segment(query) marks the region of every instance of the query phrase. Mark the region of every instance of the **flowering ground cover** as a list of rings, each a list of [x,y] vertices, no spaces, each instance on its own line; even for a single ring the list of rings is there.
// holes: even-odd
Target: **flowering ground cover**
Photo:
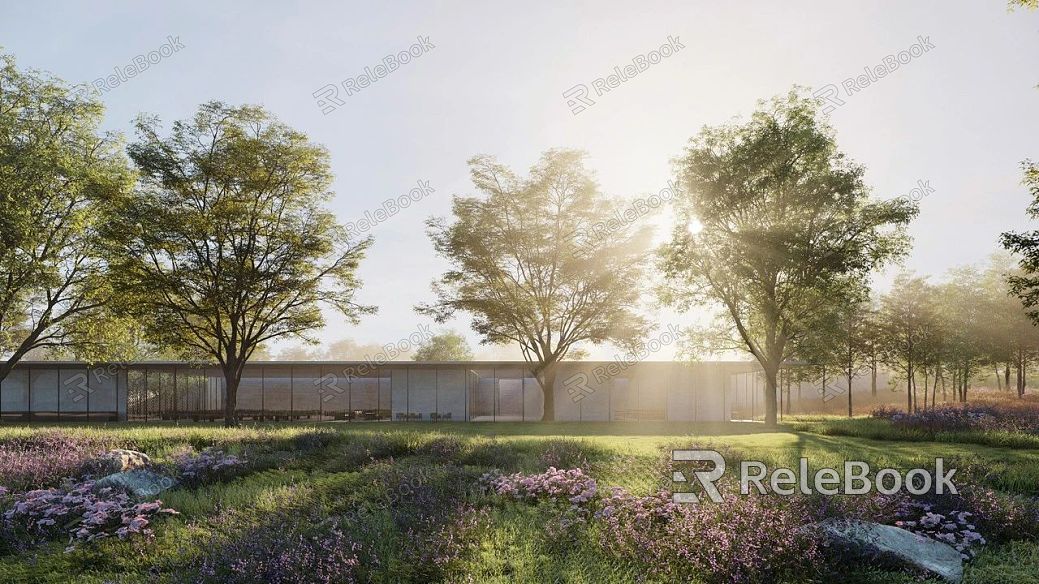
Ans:
[[[965,556],[966,582],[993,582],[1006,573],[1019,583],[1039,580],[1039,450],[973,442],[902,440],[895,419],[854,419],[877,438],[832,433],[837,420],[802,420],[773,432],[753,424],[382,424],[378,423],[264,424],[229,430],[210,425],[134,425],[35,427],[0,427],[0,456],[9,462],[0,468],[0,581],[7,582],[584,582],[915,582],[922,578],[890,564],[846,556],[830,548],[809,525],[824,518],[845,517],[896,525],[955,547]],[[738,495],[732,482],[721,481],[722,503],[697,505],[674,504],[671,448],[718,448],[730,466],[751,458],[772,466],[794,466],[806,456],[814,467],[839,466],[846,460],[867,460],[873,467],[923,468],[940,455],[960,469],[957,480],[965,486],[957,496],[909,495],[850,497]],[[96,489],[92,458],[109,448],[130,448],[150,455],[154,471],[177,480],[175,487],[141,501],[116,488]],[[46,445],[64,445],[62,453],[50,453]],[[887,424],[891,434],[878,433],[879,424]]]

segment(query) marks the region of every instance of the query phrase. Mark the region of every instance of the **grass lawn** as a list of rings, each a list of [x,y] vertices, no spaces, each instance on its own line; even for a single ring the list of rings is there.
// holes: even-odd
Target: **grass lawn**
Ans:
[[[771,466],[795,466],[805,456],[813,469],[825,466],[841,468],[845,460],[866,460],[872,467],[929,468],[941,456],[967,480],[1005,494],[1039,496],[1039,449],[1030,436],[943,436],[935,440],[902,433],[871,419],[799,418],[771,432],[759,424],[587,423],[386,423],[258,424],[230,430],[214,425],[131,424],[99,426],[0,427],[0,444],[58,430],[81,440],[146,452],[158,464],[210,447],[243,457],[247,463],[210,481],[178,487],[160,494],[163,504],[181,513],[153,521],[154,537],[110,538],[79,545],[66,553],[67,537],[22,549],[9,546],[0,560],[0,582],[168,582],[229,580],[222,570],[239,570],[241,582],[252,581],[244,574],[259,569],[254,558],[283,552],[291,557],[276,560],[309,567],[311,574],[323,573],[327,561],[357,564],[356,581],[399,582],[666,582],[668,578],[648,576],[638,563],[611,555],[600,546],[594,521],[558,524],[565,505],[505,500],[480,489],[480,476],[489,471],[540,473],[550,466],[585,469],[602,491],[615,485],[642,496],[672,486],[666,460],[670,448],[717,447],[729,460],[757,459]],[[967,567],[966,582],[1039,582],[1039,547],[1033,539],[987,545]],[[864,565],[849,566],[840,579],[850,582],[911,582],[913,575]],[[331,527],[337,538],[297,557],[283,551]],[[777,577],[780,582],[826,582],[826,576],[798,572]],[[253,560],[235,564],[236,556]]]

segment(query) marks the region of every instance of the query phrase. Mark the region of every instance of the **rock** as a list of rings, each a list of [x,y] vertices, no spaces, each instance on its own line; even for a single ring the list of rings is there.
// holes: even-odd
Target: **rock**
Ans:
[[[112,487],[121,487],[127,489],[138,498],[152,498],[176,485],[176,481],[171,477],[146,469],[139,468],[111,474],[95,481],[95,488]]]
[[[867,555],[896,559],[902,563],[941,577],[950,582],[959,583],[963,575],[962,557],[959,551],[946,544],[908,531],[897,527],[863,521],[830,519],[814,525],[831,541]]]
[[[147,467],[150,463],[149,457],[144,453],[132,450],[122,449],[114,449],[102,455],[95,461],[98,465],[102,473],[107,474],[122,472],[134,469]]]

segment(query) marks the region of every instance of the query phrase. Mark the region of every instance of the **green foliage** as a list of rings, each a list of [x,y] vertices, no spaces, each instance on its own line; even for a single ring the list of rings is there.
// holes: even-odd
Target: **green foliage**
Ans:
[[[417,361],[469,361],[473,359],[473,353],[464,336],[454,331],[446,331],[446,332],[434,335],[418,347],[411,359]]]
[[[353,297],[360,284],[355,272],[372,239],[350,242],[332,214],[321,206],[331,197],[328,152],[256,106],[235,107],[215,102],[202,105],[193,119],[175,122],[168,137],[161,136],[158,119],[141,117],[137,123],[138,139],[128,149],[142,176],[133,197],[121,203],[104,232],[110,252],[113,285],[120,291],[119,311],[141,321],[149,339],[186,357],[218,362],[226,378],[228,424],[234,424],[235,394],[243,365],[263,343],[285,336],[302,336],[323,324],[320,304],[331,305],[353,321],[375,309],[355,303]]]
[[[1004,232],[999,239],[1005,249],[1019,256],[1019,265],[1024,274],[1012,275],[1009,279],[1012,292],[1018,295],[1029,310],[1029,315],[1035,324],[1039,324],[1039,231],[1026,232]],[[1027,215],[1033,219],[1039,219],[1039,164],[1026,159],[1022,164],[1024,175],[1023,182],[1034,199],[1027,209]]]
[[[0,54],[0,275],[0,358],[0,379],[4,378],[14,364],[30,351],[60,347],[75,347],[78,351],[104,353],[105,341],[93,321],[113,292],[103,275],[104,264],[97,242],[97,230],[109,219],[111,210],[128,192],[133,179],[117,136],[99,131],[104,106],[84,89],[71,88],[59,80],[36,71],[19,71],[12,57]]]
[[[776,423],[776,375],[781,362],[790,355],[826,309],[855,294],[871,272],[906,253],[908,245],[905,227],[917,212],[915,205],[903,199],[874,201],[863,181],[864,168],[846,158],[838,149],[833,134],[812,98],[796,90],[786,96],[762,103],[749,121],[702,129],[676,164],[682,187],[675,206],[679,221],[671,241],[663,250],[662,267],[669,284],[663,292],[664,300],[681,308],[696,304],[722,308],[730,319],[729,338],[734,338],[762,364],[766,374],[766,421]]]
[[[553,389],[557,364],[583,343],[597,344],[611,342],[630,348],[649,330],[646,320],[636,312],[644,279],[645,256],[649,232],[614,217],[621,204],[604,196],[584,165],[582,152],[550,149],[523,179],[489,156],[478,156],[469,161],[473,184],[485,196],[453,198],[454,223],[439,218],[428,221],[429,234],[437,252],[453,265],[433,286],[438,301],[418,308],[443,323],[458,311],[472,314],[474,330],[489,344],[517,343],[545,392],[545,419],[554,419]]]

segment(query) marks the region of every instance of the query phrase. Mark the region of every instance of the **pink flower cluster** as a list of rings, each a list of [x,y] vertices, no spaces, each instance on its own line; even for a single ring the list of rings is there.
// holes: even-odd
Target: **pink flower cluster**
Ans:
[[[482,482],[489,486],[491,490],[499,495],[521,500],[546,499],[565,500],[574,505],[585,505],[593,500],[597,491],[597,482],[579,468],[563,470],[550,467],[544,473],[529,475],[519,473],[504,475],[488,473],[481,478]]]
[[[650,574],[668,581],[701,581],[725,583],[766,582],[781,580],[781,576],[809,570],[821,556],[818,535],[803,528],[807,519],[805,511],[771,497],[727,495],[721,503],[696,505],[673,503],[671,492],[663,491],[644,497],[636,497],[619,488],[615,488],[601,500],[601,508],[595,515],[601,527],[599,531],[600,544],[607,552],[640,564]]]
[[[186,453],[175,456],[173,462],[180,477],[183,481],[192,484],[206,482],[219,478],[230,471],[241,467],[246,462],[237,456],[227,454],[220,450],[208,448],[198,454]]]
[[[899,515],[906,518],[895,522],[895,525],[907,530],[953,546],[965,560],[973,558],[976,553],[976,547],[987,544],[985,539],[978,531],[972,520],[973,513],[966,511],[954,511],[943,514],[935,512],[931,504],[909,500],[900,511]]]
[[[13,503],[3,516],[7,531],[17,534],[24,534],[32,541],[39,541],[64,533],[68,533],[70,544],[66,551],[71,551],[76,544],[113,536],[123,539],[136,535],[150,536],[152,532],[148,527],[152,519],[163,514],[178,514],[174,510],[162,507],[162,502],[158,500],[145,503],[134,503],[126,492],[108,487],[95,489],[93,480],[74,483],[69,487],[34,490],[13,496]]]

